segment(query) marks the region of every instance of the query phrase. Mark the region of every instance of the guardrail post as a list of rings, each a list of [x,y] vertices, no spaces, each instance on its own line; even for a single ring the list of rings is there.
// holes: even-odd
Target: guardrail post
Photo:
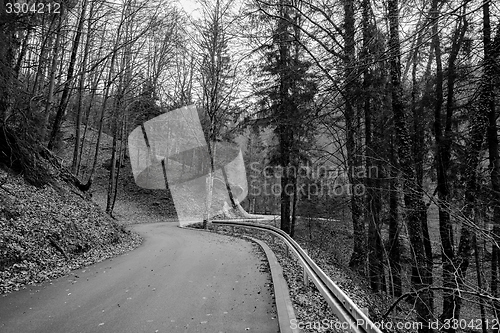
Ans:
[[[233,226],[231,226],[231,235],[234,235],[235,233],[235,227]]]
[[[303,267],[303,274],[304,284],[307,288],[308,284],[308,277],[305,267]]]
[[[303,274],[304,284],[307,288],[309,281],[307,273],[305,266],[303,266]],[[305,250],[304,251],[307,255],[307,251]],[[287,248],[288,250],[288,245]]]

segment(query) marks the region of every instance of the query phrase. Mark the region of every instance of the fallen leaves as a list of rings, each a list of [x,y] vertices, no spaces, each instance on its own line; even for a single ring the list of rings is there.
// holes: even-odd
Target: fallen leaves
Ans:
[[[103,260],[130,250],[138,246],[143,241],[139,236],[130,232],[103,213],[96,204],[73,193],[64,182],[37,188],[28,184],[20,177],[9,174],[0,169],[0,176],[10,191],[7,195],[0,190],[0,210],[10,213],[0,214],[0,294],[16,291],[30,284],[38,283],[67,274],[72,270]]]

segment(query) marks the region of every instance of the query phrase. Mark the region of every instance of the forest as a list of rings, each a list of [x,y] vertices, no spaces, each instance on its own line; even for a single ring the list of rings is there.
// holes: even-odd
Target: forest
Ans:
[[[349,267],[368,280],[372,291],[392,296],[394,308],[403,301],[412,306],[423,326],[421,332],[435,332],[427,323],[438,319],[444,332],[468,331],[497,332],[500,328],[500,162],[498,132],[500,57],[500,6],[497,1],[457,0],[205,0],[173,2],[169,0],[5,0],[0,2],[0,163],[24,175],[29,182],[42,187],[47,177],[37,161],[44,156],[56,157],[63,146],[70,145],[74,154],[63,162],[69,167],[67,177],[85,191],[93,186],[102,134],[113,138],[110,152],[106,212],[112,216],[122,164],[127,162],[126,143],[129,132],[147,120],[180,107],[196,104],[208,142],[238,142],[243,148],[249,191],[242,205],[249,213],[280,214],[280,228],[293,236],[299,217],[338,219],[348,222],[352,231]],[[71,141],[62,139],[70,131]]]

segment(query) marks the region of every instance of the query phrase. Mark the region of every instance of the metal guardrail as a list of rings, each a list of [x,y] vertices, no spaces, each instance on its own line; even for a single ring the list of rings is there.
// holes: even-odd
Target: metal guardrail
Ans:
[[[212,220],[213,226],[224,225],[232,226],[234,231],[234,227],[243,227],[267,231],[283,240],[287,246],[287,250],[289,249],[295,254],[304,270],[304,279],[306,283],[308,278],[312,281],[329,305],[332,310],[337,316],[342,325],[342,330],[354,333],[383,333],[368,317],[367,314],[356,305],[323,271],[308,255],[304,249],[284,231],[272,226],[248,222],[229,220]],[[251,219],[247,219],[246,221],[251,221]]]

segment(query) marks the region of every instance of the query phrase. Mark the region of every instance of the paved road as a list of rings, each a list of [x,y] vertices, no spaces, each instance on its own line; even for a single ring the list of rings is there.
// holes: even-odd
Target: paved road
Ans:
[[[175,223],[138,225],[133,228],[146,237],[144,244],[136,250],[110,260],[75,271],[71,275],[55,280],[50,284],[30,288],[0,298],[0,332],[26,333],[31,332],[43,333],[104,332],[130,333],[149,332],[170,333],[191,332],[229,333],[244,332],[275,333],[279,331],[273,299],[271,295],[270,274],[262,269],[262,257],[256,253],[254,245],[245,241],[215,234],[178,228]]]

